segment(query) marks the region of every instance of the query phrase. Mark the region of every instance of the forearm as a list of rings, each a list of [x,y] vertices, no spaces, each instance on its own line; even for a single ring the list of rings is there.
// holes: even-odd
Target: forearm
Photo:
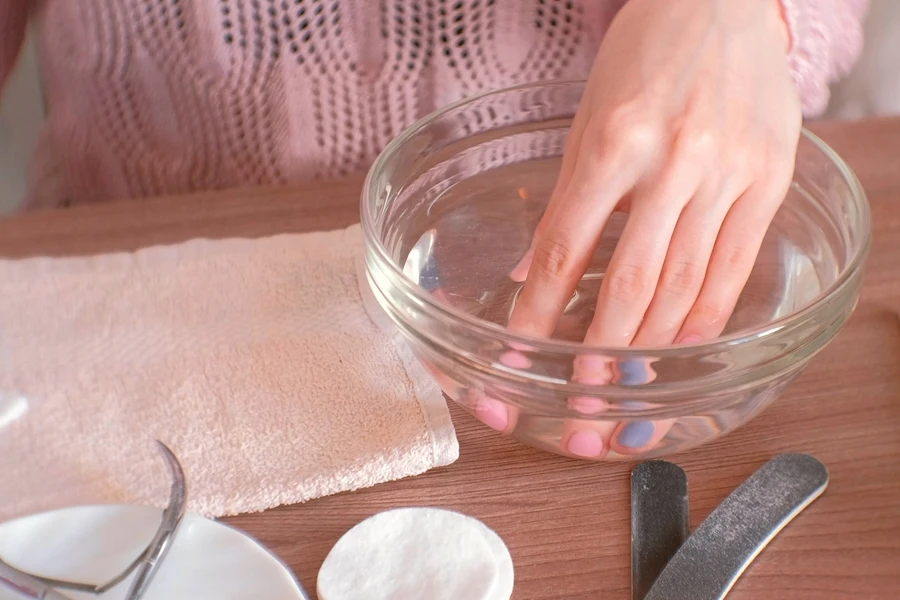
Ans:
[[[869,0],[770,0],[779,3],[789,36],[789,67],[800,94],[804,115],[817,116],[825,110],[830,96],[829,86],[848,72],[858,59],[862,46],[862,22],[868,8]],[[626,0],[609,0],[595,3],[616,11],[626,4]],[[762,0],[724,0],[728,2],[758,2]]]

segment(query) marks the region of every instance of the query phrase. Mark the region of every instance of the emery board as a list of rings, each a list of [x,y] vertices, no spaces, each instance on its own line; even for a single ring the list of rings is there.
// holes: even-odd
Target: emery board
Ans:
[[[678,465],[664,461],[654,460],[641,463],[631,472],[631,524],[632,600],[643,600],[659,575],[690,534],[687,476]]]
[[[810,455],[789,453],[776,456],[759,469],[720,504],[686,540],[664,568],[643,600],[719,600],[725,597],[741,574],[765,546],[796,516],[824,492],[829,480],[828,471],[820,461]]]

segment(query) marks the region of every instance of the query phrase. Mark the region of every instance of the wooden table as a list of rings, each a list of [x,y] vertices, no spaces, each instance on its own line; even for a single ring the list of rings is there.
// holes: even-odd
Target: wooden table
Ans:
[[[832,477],[828,491],[771,543],[735,586],[730,599],[900,599],[900,235],[900,118],[849,124],[821,124],[814,128],[853,166],[868,192],[874,216],[874,240],[864,291],[854,316],[836,341],[819,356],[788,392],[759,418],[716,443],[674,459],[689,475],[692,526],[696,526],[721,500],[772,455],[784,451],[812,452],[829,466]],[[310,590],[314,590],[317,571],[329,548],[354,523],[382,509],[407,505],[438,505],[475,515],[497,530],[510,546],[516,567],[515,599],[625,599],[629,597],[629,464],[588,464],[541,453],[497,436],[453,407],[462,452],[458,463],[414,478],[258,514],[226,519],[259,539],[286,561]],[[360,178],[293,189],[219,193],[66,210],[0,220],[0,255],[79,254],[129,249],[197,237],[256,236],[339,227],[357,221]]]

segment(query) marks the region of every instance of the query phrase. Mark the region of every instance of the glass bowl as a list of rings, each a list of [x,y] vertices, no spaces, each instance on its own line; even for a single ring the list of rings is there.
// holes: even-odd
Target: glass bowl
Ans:
[[[386,148],[370,170],[362,193],[361,221],[365,239],[365,278],[376,301],[407,340],[414,354],[437,379],[446,395],[488,425],[531,446],[559,454],[594,460],[644,459],[678,452],[704,444],[747,422],[770,404],[836,335],[855,308],[870,240],[870,213],[863,190],[847,165],[820,140],[804,129],[800,141],[792,186],[768,233],[747,286],[723,335],[712,342],[692,345],[614,349],[579,344],[591,318],[598,288],[627,215],[614,216],[552,339],[526,338],[504,328],[522,285],[511,280],[509,273],[526,251],[554,185],[570,123],[582,94],[583,81],[525,85],[493,92],[459,102],[414,124]],[[615,374],[612,383],[594,386],[572,381],[574,360],[599,361]]]

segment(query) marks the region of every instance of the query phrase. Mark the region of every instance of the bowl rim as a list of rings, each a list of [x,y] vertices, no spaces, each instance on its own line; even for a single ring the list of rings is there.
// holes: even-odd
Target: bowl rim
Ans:
[[[621,347],[588,345],[578,342],[542,338],[518,334],[499,324],[475,318],[441,301],[407,278],[402,269],[391,257],[377,232],[376,204],[379,190],[375,189],[375,176],[404,144],[440,118],[486,98],[531,89],[557,87],[585,86],[587,80],[576,79],[525,83],[486,91],[458,100],[417,120],[398,135],[381,151],[367,173],[362,188],[360,204],[360,221],[366,248],[374,252],[381,266],[387,268],[393,278],[400,282],[429,313],[452,324],[464,327],[466,331],[511,346],[520,346],[525,352],[545,352],[557,354],[600,355],[608,357],[645,357],[649,354],[662,358],[720,351],[730,347],[769,337],[797,323],[803,322],[829,304],[831,299],[838,296],[863,266],[871,245],[871,213],[866,193],[853,170],[827,143],[802,125],[800,134],[833,163],[847,185],[858,209],[863,240],[837,278],[812,301],[802,308],[759,327],[739,331],[707,341],[687,344],[660,346],[633,346]]]

